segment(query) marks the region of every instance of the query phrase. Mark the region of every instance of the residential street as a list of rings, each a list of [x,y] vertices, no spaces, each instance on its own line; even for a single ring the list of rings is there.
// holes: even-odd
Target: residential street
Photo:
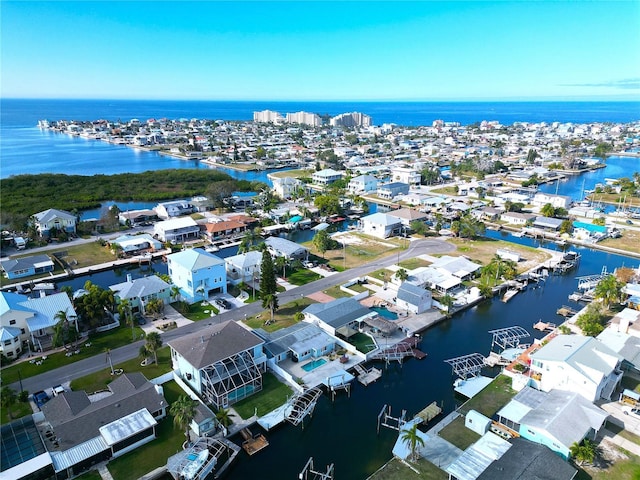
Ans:
[[[443,254],[455,251],[455,247],[441,239],[422,239],[411,241],[407,249],[401,252],[343,272],[339,272],[305,285],[278,294],[279,304],[283,305],[294,300],[345,282],[353,278],[364,276],[378,269],[392,265],[400,261],[426,254]],[[106,355],[97,355],[45,373],[22,380],[22,387],[30,392],[37,392],[108,367]],[[264,310],[259,302],[250,304],[221,313],[207,320],[192,323],[161,334],[164,344],[183,335],[201,330],[212,323],[219,323],[229,320],[241,320],[246,317],[252,316]],[[111,351],[111,360],[114,365],[138,356],[142,340]],[[10,386],[17,391],[21,390],[20,385],[16,383]]]

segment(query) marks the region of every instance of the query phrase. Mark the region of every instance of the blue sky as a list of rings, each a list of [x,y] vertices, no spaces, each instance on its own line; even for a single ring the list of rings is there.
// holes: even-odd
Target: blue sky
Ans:
[[[127,2],[1,1],[1,97],[68,98],[331,100],[640,99],[640,1],[623,1],[415,2],[265,2],[181,2],[159,1]]]

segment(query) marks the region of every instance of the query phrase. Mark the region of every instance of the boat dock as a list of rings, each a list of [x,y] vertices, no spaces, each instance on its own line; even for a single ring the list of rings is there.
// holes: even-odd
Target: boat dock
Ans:
[[[288,402],[288,407],[285,411],[285,419],[296,426],[302,423],[304,429],[304,419],[307,415],[311,416],[318,400],[322,394],[322,390],[317,387],[310,389],[296,395]]]
[[[378,380],[382,375],[382,371],[374,367],[370,369],[366,369],[357,363],[354,368],[357,374],[357,378],[359,382],[363,385],[367,386],[372,383]]]
[[[545,331],[553,331],[556,329],[556,325],[554,323],[539,321],[533,325],[533,328],[540,331],[544,332]],[[570,315],[565,315],[568,316],[572,316]]]
[[[417,347],[420,342],[420,336],[414,336],[412,337],[407,337],[395,344],[382,349],[371,357],[372,360],[384,360],[387,364],[393,361],[397,361],[401,364],[407,357],[413,357],[419,360],[423,359],[428,355],[417,348]]]
[[[506,303],[514,297],[519,291],[519,290],[515,288],[511,288],[506,291],[502,298],[502,302]]]
[[[434,401],[429,405],[419,412],[414,418],[419,418],[423,421],[421,422],[426,424],[441,413],[442,413],[442,408]]]
[[[576,314],[578,312],[577,311],[568,306],[563,305],[563,306],[559,308],[556,312],[557,314],[566,318],[566,317],[570,317]]]
[[[248,427],[246,427],[239,431],[244,440],[242,444],[242,448],[251,456],[263,449],[267,447],[269,443],[264,435],[260,433],[255,435],[252,434]]]

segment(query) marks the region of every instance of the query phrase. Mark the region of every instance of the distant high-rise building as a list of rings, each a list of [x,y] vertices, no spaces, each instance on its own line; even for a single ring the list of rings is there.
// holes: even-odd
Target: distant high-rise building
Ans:
[[[302,112],[290,113],[286,113],[286,123],[292,123],[303,124],[313,126],[322,126],[322,120],[319,115],[312,113],[301,111]]]
[[[255,122],[270,123],[268,122],[275,123],[281,123],[284,121],[284,117],[278,112],[267,110],[262,111],[253,113],[253,121]]]
[[[344,113],[330,119],[330,126],[356,127],[369,127],[371,124],[371,117],[365,114],[358,112],[352,112],[350,113]]]

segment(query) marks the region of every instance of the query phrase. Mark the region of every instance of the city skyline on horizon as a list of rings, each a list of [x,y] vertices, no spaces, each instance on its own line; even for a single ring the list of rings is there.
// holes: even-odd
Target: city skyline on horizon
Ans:
[[[363,2],[143,2],[29,2],[7,1],[3,2],[2,29],[2,73],[1,98],[121,100],[300,102],[437,102],[640,101],[640,2]]]

